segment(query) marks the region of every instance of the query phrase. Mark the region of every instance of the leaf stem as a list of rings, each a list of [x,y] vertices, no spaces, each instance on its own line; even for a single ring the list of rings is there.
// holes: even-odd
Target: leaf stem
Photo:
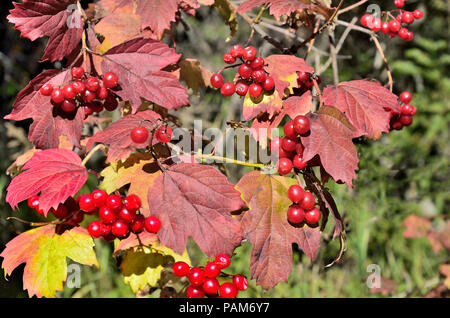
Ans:
[[[96,152],[101,149],[104,150],[107,148],[102,144],[99,144],[92,148],[83,160],[82,163],[83,166],[85,166],[89,160],[90,160],[95,153]]]

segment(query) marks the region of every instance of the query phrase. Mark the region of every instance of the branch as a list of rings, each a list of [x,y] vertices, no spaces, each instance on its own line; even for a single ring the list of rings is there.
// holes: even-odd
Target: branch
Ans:
[[[342,10],[339,11],[337,15],[339,15],[346,12],[350,11],[362,5],[368,1],[369,0],[362,0],[354,4],[342,9]]]
[[[107,148],[102,144],[98,144],[98,145],[91,149],[84,159],[83,159],[82,164],[84,167],[87,163],[98,150],[102,149],[103,151]]]
[[[375,44],[375,45],[385,64],[388,78],[388,83],[390,91],[392,92],[393,88],[393,80],[390,68],[387,60],[384,54],[384,52],[376,36],[372,35],[371,38]]]

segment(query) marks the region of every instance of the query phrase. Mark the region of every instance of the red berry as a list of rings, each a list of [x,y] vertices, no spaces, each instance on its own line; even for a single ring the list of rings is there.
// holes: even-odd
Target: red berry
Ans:
[[[366,14],[361,17],[360,22],[363,26],[367,27],[372,24],[373,19],[372,15],[368,14]]]
[[[212,278],[216,278],[220,274],[221,270],[218,264],[214,262],[208,262],[205,266],[204,270],[205,272],[206,277]]]
[[[39,206],[39,196],[37,195],[32,195],[27,201],[28,206],[29,208],[37,210]]]
[[[304,192],[304,197],[302,201],[300,203],[300,207],[307,211],[313,209],[315,205],[315,199],[314,195],[310,192]]]
[[[226,82],[228,83],[224,83],[224,84],[221,88],[221,94],[224,96],[232,96],[235,92],[235,87],[234,83],[230,82]]]
[[[407,104],[411,102],[412,98],[412,93],[409,92],[409,91],[405,91],[401,93],[399,97],[401,102],[405,104]]]
[[[187,276],[190,283],[195,286],[199,286],[202,285],[205,280],[205,273],[202,268],[196,267],[192,267],[194,268],[191,268]]]
[[[253,70],[257,70],[262,68],[264,65],[265,60],[261,57],[257,57],[250,63],[250,66]]]
[[[108,95],[108,91],[106,87],[102,86],[97,90],[96,94],[97,98],[101,100],[105,100],[106,99]]]
[[[160,142],[163,143],[167,143],[171,141],[172,135],[172,129],[168,126],[161,126],[156,130],[155,135],[156,139]]]
[[[54,88],[51,94],[51,99],[53,102],[58,104],[63,102],[64,100],[64,95],[62,90],[58,88]]]
[[[412,107],[411,116],[415,116],[417,112],[417,108],[414,106],[410,106]]]
[[[296,116],[294,120],[294,127],[297,133],[301,135],[306,134],[310,129],[310,121],[308,117],[301,115],[297,116]]]
[[[95,92],[99,89],[100,85],[100,83],[98,79],[94,77],[88,77],[85,82],[85,83],[87,90],[92,91],[90,92]]]
[[[106,89],[107,88],[114,88],[118,83],[118,79],[119,81],[118,75],[112,72],[108,72],[104,74],[103,79],[103,83]]]
[[[70,84],[68,84],[63,87],[63,94],[66,99],[70,99],[74,98],[77,94],[73,88],[74,87]]]
[[[287,158],[280,158],[278,162],[278,171],[280,175],[286,175],[290,173],[292,171],[293,165],[291,160]]]
[[[297,77],[298,81],[302,82],[303,83],[309,82],[310,80],[310,74],[306,72],[299,72]]]
[[[264,82],[266,78],[266,74],[264,70],[260,69],[259,69],[252,72],[252,78],[254,82],[258,83],[262,83]]]
[[[73,67],[71,70],[71,74],[73,78],[77,79],[81,79],[84,76],[85,72],[84,68],[82,67]]]
[[[52,84],[48,83],[46,84],[44,84],[40,89],[40,93],[45,96],[51,96],[53,89],[53,88]]]
[[[90,194],[85,194],[80,197],[79,202],[78,201],[81,210],[88,213],[94,211],[96,207],[95,202],[92,195]]]
[[[138,234],[142,232],[145,228],[145,218],[143,215],[139,214],[138,214],[133,221],[130,226],[132,232],[136,234]]]
[[[296,150],[296,152],[299,156],[303,156],[304,149],[303,145],[299,142],[300,143],[297,143],[296,148],[295,152]]]
[[[246,61],[251,61],[255,59],[257,52],[256,48],[255,48],[252,46],[248,47],[247,46],[244,50],[243,57]]]
[[[90,102],[94,100],[97,96],[95,92],[89,90],[85,90],[84,95],[83,93],[82,97],[85,102]]]
[[[381,28],[381,32],[384,34],[388,34],[390,33],[390,29],[389,24],[388,22],[384,22],[383,24],[382,22]]]
[[[210,295],[216,294],[218,292],[220,285],[217,279],[215,278],[206,278],[202,286],[203,291],[207,294]]]
[[[61,109],[65,112],[69,113],[75,110],[76,108],[76,103],[74,99],[66,99],[62,102],[61,107]]]
[[[372,20],[374,21],[373,22],[371,27],[370,27],[372,31],[377,32],[381,30],[382,23],[381,19],[377,18],[376,18]]]
[[[301,170],[307,167],[307,162],[303,160],[303,156],[301,155],[295,155],[292,161],[293,162],[293,166],[298,169]]]
[[[78,94],[84,94],[86,90],[86,88],[85,84],[81,81],[74,81],[72,84],[73,90]]]
[[[189,272],[190,271],[190,267],[187,263],[182,261],[178,261],[173,264],[172,269],[174,273],[177,277],[182,277],[186,276]]]
[[[293,185],[289,187],[288,192],[288,197],[292,202],[297,203],[303,200],[304,196],[304,192],[303,188],[298,185]]]
[[[295,224],[297,224],[303,222],[305,218],[305,212],[300,206],[296,205],[291,205],[293,206],[290,206],[287,212],[287,217],[289,222]]]
[[[220,269],[224,269],[228,267],[231,263],[230,257],[228,255],[224,254],[220,254],[216,255],[214,262],[218,265]]]
[[[413,119],[412,116],[402,115],[400,118],[400,122],[401,122],[403,126],[409,126],[413,123]]]
[[[288,138],[292,139],[296,139],[298,134],[296,132],[294,128],[294,122],[291,120],[286,123],[283,128],[285,136]]]
[[[161,221],[155,216],[150,216],[145,219],[145,229],[150,233],[156,233],[160,230],[161,226]]]
[[[245,96],[247,94],[249,87],[246,83],[240,82],[236,84],[236,93],[241,96]]]
[[[267,76],[263,84],[263,87],[265,91],[270,91],[275,88],[275,83],[273,78],[269,76]]]
[[[420,10],[417,9],[413,11],[413,15],[415,19],[421,19],[423,16],[423,12]]]
[[[102,222],[106,224],[112,224],[117,220],[117,216],[114,210],[106,206],[102,206],[99,210],[99,217]]]
[[[222,298],[234,298],[237,296],[238,292],[237,288],[232,283],[226,282],[221,285],[219,289],[219,293]]]
[[[400,9],[404,7],[404,0],[395,0],[394,3],[395,6]]]
[[[89,102],[85,104],[91,109],[93,113],[100,113],[103,109],[103,105],[101,103],[97,102]]]
[[[124,206],[130,211],[137,211],[141,208],[142,204],[141,200],[138,196],[134,194],[129,194],[124,200]]]
[[[279,159],[280,158],[289,157],[290,154],[287,152],[281,147],[282,139],[281,137],[277,137],[275,138],[269,142],[269,148],[271,151],[271,153],[276,153]]]
[[[193,286],[188,286],[186,293],[188,298],[204,298],[205,294],[202,288]]]
[[[242,275],[235,275],[233,279],[233,283],[238,290],[243,291],[247,289],[248,287],[248,282],[246,277]]]
[[[118,106],[118,102],[116,98],[113,95],[109,94],[104,103],[104,108],[108,111],[114,111]]]
[[[413,106],[409,104],[406,104],[402,106],[401,105],[400,110],[401,114],[404,115],[411,116],[413,112]]]
[[[120,196],[113,194],[111,196],[110,194],[106,200],[105,205],[105,206],[111,209],[115,212],[119,212],[122,206],[122,199]]]
[[[414,36],[414,33],[411,31],[408,32],[408,38],[407,36],[406,41],[408,41],[408,42],[413,40]]]
[[[111,231],[116,237],[121,238],[126,237],[129,233],[130,229],[126,222],[123,222],[125,221],[119,219],[114,223],[113,224],[111,228]]]
[[[148,130],[144,127],[134,127],[131,133],[131,138],[134,143],[141,144],[145,143],[148,139],[149,135]]]
[[[395,20],[391,20],[389,23],[389,28],[390,32],[397,33],[401,28],[401,23],[399,21]]]
[[[224,79],[222,75],[216,73],[211,76],[210,82],[212,86],[216,88],[220,88],[222,87],[224,83]]]
[[[136,211],[130,211],[126,209],[127,208],[123,206],[120,210],[118,214],[119,219],[120,219],[127,223],[132,223],[136,217]]]
[[[223,61],[228,64],[233,64],[236,60],[237,59],[230,54],[231,53],[225,53],[223,56]]]
[[[414,17],[412,13],[407,11],[404,11],[402,14],[402,22],[409,24],[413,23],[414,19]]]
[[[51,211],[55,217],[59,219],[63,219],[67,217],[69,214],[69,212],[67,208],[64,204],[60,204],[56,210],[52,208]]]
[[[262,86],[258,84],[254,83],[252,83],[249,87],[249,93],[253,98],[257,98],[262,94],[263,90]]]
[[[319,209],[315,208],[305,212],[305,216],[304,217],[307,223],[311,225],[313,225],[317,224],[321,217],[321,213]]]
[[[296,141],[292,139],[286,137],[284,138],[283,138],[281,146],[285,151],[290,153],[294,151],[296,147]]]
[[[230,49],[230,53],[233,57],[238,58],[242,57],[244,53],[244,48],[240,45],[235,45]]]
[[[97,189],[92,192],[93,199],[95,203],[96,207],[100,208],[101,207],[104,205],[108,197],[108,196],[107,192],[99,189]]]
[[[242,79],[248,79],[252,76],[253,70],[250,66],[245,63],[242,63],[238,69],[238,72]]]
[[[88,227],[88,231],[89,235],[95,238],[99,238],[102,236],[103,224],[99,221],[96,220],[91,222]]]
[[[405,40],[407,39],[409,35],[409,31],[408,29],[403,27],[403,28],[400,29],[398,33],[399,37]]]

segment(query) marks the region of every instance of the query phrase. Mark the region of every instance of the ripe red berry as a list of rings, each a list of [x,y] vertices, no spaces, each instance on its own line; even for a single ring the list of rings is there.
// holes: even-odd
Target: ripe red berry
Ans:
[[[64,100],[64,95],[62,90],[58,88],[54,88],[51,94],[51,99],[53,102],[58,104],[63,102]]]
[[[79,202],[78,201],[81,210],[88,213],[94,211],[96,207],[95,202],[92,195],[90,194],[85,194],[80,197]]]
[[[409,104],[406,104],[402,106],[401,105],[400,110],[401,114],[404,115],[411,116],[413,112],[413,106]]]
[[[417,9],[413,11],[413,15],[415,19],[421,19],[423,16],[423,12],[420,10]]]
[[[182,261],[178,261],[173,264],[172,269],[174,273],[177,277],[182,277],[186,276],[189,272],[190,271],[190,267],[187,263]]]
[[[219,289],[219,293],[222,298],[234,298],[237,296],[238,292],[237,288],[232,283],[226,282],[221,285]]]
[[[212,295],[217,293],[219,289],[220,285],[220,284],[216,278],[206,278],[203,284],[202,283],[202,288],[205,293],[209,295]]]
[[[84,94],[86,90],[86,88],[85,84],[81,81],[74,81],[72,84],[73,90],[78,94]]]
[[[409,24],[413,23],[414,19],[414,17],[412,13],[407,11],[404,11],[402,14],[402,22]]]
[[[262,94],[263,90],[262,86],[258,84],[254,83],[252,83],[249,87],[249,93],[253,98],[257,98]]]
[[[278,157],[279,158],[289,157],[289,153],[287,152],[281,147],[282,139],[281,137],[276,137],[270,141],[268,146],[271,151],[271,153],[275,153]]]
[[[384,22],[383,24],[382,22],[381,28],[381,32],[384,34],[388,34],[390,33],[390,29],[389,24],[388,22]]]
[[[293,165],[291,160],[287,158],[280,158],[278,162],[278,171],[280,175],[286,175],[290,173],[292,171]]]
[[[293,185],[289,187],[288,192],[288,197],[292,202],[297,203],[303,200],[304,196],[304,192],[303,188],[298,185]]]
[[[250,63],[250,66],[253,70],[257,70],[262,68],[264,65],[265,60],[261,57],[257,57]]]
[[[235,92],[235,87],[234,83],[230,82],[226,82],[228,83],[224,83],[224,84],[221,88],[221,94],[224,96],[232,96]]]
[[[244,48],[240,45],[235,45],[230,49],[230,53],[233,57],[238,58],[242,57],[244,53]]]
[[[263,89],[266,91],[271,91],[275,86],[275,82],[273,78],[269,76],[268,75],[263,83]]]
[[[313,209],[315,205],[315,199],[314,195],[310,192],[304,192],[304,196],[303,200],[299,203],[300,207],[304,209],[306,211]]]
[[[301,115],[297,116],[296,116],[294,120],[294,127],[297,133],[301,135],[306,134],[310,129],[310,121],[308,117]]]
[[[397,33],[401,28],[401,23],[399,21],[395,20],[391,20],[389,23],[389,28],[390,32]]]
[[[95,238],[99,238],[102,236],[103,224],[99,221],[95,220],[90,223],[88,227],[88,231],[89,235]]]
[[[108,91],[106,87],[102,86],[97,90],[96,94],[97,98],[101,100],[105,100],[106,99],[108,95]]]
[[[381,19],[377,18],[376,18],[372,20],[374,21],[373,22],[371,27],[370,28],[373,32],[377,32],[381,30],[382,23]]]
[[[127,236],[129,233],[130,229],[127,223],[120,219],[118,220],[112,224],[111,231],[115,236],[119,238],[123,238]]]
[[[118,106],[118,102],[116,98],[113,95],[109,94],[105,101],[103,105],[105,109],[105,110],[110,111],[114,111]]]
[[[148,130],[144,127],[134,127],[131,133],[131,138],[133,142],[138,144],[142,144],[146,142],[149,136]]]
[[[360,22],[363,26],[367,27],[372,24],[373,19],[372,15],[368,14],[365,14],[361,17]]]
[[[300,206],[296,205],[293,205],[288,208],[287,215],[288,220],[290,223],[297,224],[303,222],[305,218],[305,212]]]
[[[296,139],[298,134],[296,132],[294,126],[294,122],[291,120],[286,123],[283,128],[285,136],[288,138],[292,139]]]
[[[90,102],[92,101],[97,97],[95,92],[91,91],[86,89],[83,95],[82,96],[83,100],[86,102]]]
[[[315,208],[305,212],[305,216],[304,216],[307,223],[311,225],[314,225],[318,223],[321,217],[321,213],[319,209]]]
[[[309,81],[310,81],[310,74],[306,72],[299,72],[297,78],[297,80],[301,82],[301,83],[305,83]]]
[[[246,277],[242,275],[235,275],[233,279],[233,283],[238,290],[243,291],[247,289],[248,287],[248,282]]]
[[[220,269],[224,269],[228,267],[231,263],[230,257],[228,255],[224,254],[220,254],[216,255],[214,262],[218,265]]]
[[[186,292],[188,298],[204,298],[205,294],[202,288],[193,286],[188,286]]]
[[[301,155],[295,155],[292,161],[293,162],[293,166],[298,169],[301,170],[307,167],[307,162],[303,160],[303,156]]]
[[[195,286],[199,286],[202,285],[206,278],[204,270],[198,267],[195,267],[191,268],[187,276],[190,283]]]
[[[212,278],[216,278],[220,274],[221,270],[218,264],[214,262],[209,262],[205,265],[204,269],[206,277]]]
[[[407,42],[408,40],[408,42],[413,40],[414,36],[414,34],[411,30],[410,32],[409,30],[408,35],[406,39]]]
[[[104,74],[103,79],[103,83],[106,89],[107,88],[114,88],[118,83],[118,79],[119,81],[118,75],[112,72],[108,72]]]
[[[409,35],[409,31],[408,29],[403,27],[403,28],[400,29],[398,33],[399,37],[405,40],[407,40],[407,39]]]
[[[51,211],[55,217],[59,219],[63,219],[67,217],[69,214],[69,212],[67,208],[64,204],[60,204],[56,210],[52,208]]]
[[[242,82],[240,82],[236,84],[236,93],[241,96],[245,96],[247,94],[249,87],[246,83]]]
[[[249,79],[251,76],[253,72],[253,70],[248,64],[244,63],[240,65],[238,69],[238,72],[241,77],[241,78],[245,79]]]
[[[406,115],[402,115],[400,118],[400,122],[401,122],[403,126],[410,126],[413,122],[413,117],[411,116]]]
[[[216,73],[211,76],[210,82],[212,86],[216,88],[220,88],[222,87],[224,83],[224,79],[222,75]]]
[[[68,84],[63,87],[63,94],[66,99],[70,99],[74,98],[77,94],[73,88],[74,87],[70,84]]]
[[[82,67],[73,67],[71,70],[71,74],[74,79],[80,79],[84,76],[85,72],[84,68]]]
[[[100,83],[98,79],[94,77],[88,77],[85,82],[85,83],[87,90],[88,90],[95,93],[99,88],[100,87]]]
[[[404,7],[404,0],[395,0],[394,3],[395,6],[400,9]]]
[[[161,221],[155,216],[150,216],[145,219],[145,229],[150,233],[156,233],[160,230],[161,226]]]
[[[92,115],[94,112],[92,108],[86,105],[87,106],[82,106],[83,109],[86,117]]]
[[[284,138],[283,138],[281,146],[285,151],[290,153],[294,151],[296,147],[296,141],[292,139],[286,137]]]
[[[40,89],[40,93],[45,96],[51,96],[53,89],[53,88],[52,84],[48,83],[46,84],[44,84]]]
[[[251,61],[255,59],[257,52],[256,48],[252,47],[254,46],[249,46],[244,49],[243,58],[247,61]]]
[[[114,210],[106,206],[102,206],[99,210],[99,214],[98,214],[101,221],[106,224],[112,224],[117,220],[117,216]]]
[[[75,110],[76,108],[76,103],[74,99],[64,99],[64,100],[61,105],[61,109],[65,112],[69,113]]]
[[[156,130],[155,135],[156,139],[160,142],[163,143],[167,143],[171,141],[172,137],[172,130],[169,126],[165,125],[167,126],[161,126]]]
[[[303,156],[304,148],[302,144],[303,143],[298,142],[296,146],[296,151],[295,149],[296,153],[300,156]]]
[[[252,78],[254,82],[258,83],[262,83],[264,82],[266,78],[266,74],[264,70],[260,69],[259,69],[252,72]]]
[[[134,194],[131,194],[124,198],[124,206],[130,211],[137,211],[141,208],[142,204],[141,200],[138,196]]]
[[[29,208],[37,210],[39,206],[39,196],[37,195],[32,195],[27,201],[28,206]]]
[[[133,221],[130,226],[131,231],[136,234],[138,234],[142,232],[145,228],[145,218],[143,215],[139,214],[138,214]]]
[[[105,206],[113,210],[113,211],[118,213],[122,206],[122,198],[119,196],[114,194],[110,194],[112,195],[109,195],[107,199],[106,198]]]
[[[233,64],[236,60],[237,59],[230,54],[231,53],[225,53],[223,56],[223,61],[228,64]]]
[[[409,92],[409,91],[405,91],[401,93],[399,97],[401,102],[405,104],[407,104],[411,102],[412,98],[412,93]]]
[[[119,219],[120,219],[128,224],[133,222],[136,217],[136,211],[130,211],[126,209],[123,205],[118,214]]]
[[[95,203],[96,207],[100,208],[101,207],[105,204],[106,200],[108,197],[108,195],[106,191],[98,189],[97,189],[92,192],[93,199]]]

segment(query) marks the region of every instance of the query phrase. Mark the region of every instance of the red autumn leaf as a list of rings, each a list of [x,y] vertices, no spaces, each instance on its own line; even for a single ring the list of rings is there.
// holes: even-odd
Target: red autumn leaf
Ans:
[[[103,73],[110,72],[115,72],[119,77],[119,83],[122,89],[116,93],[123,99],[129,101],[135,113],[141,104],[141,97],[168,109],[176,109],[189,104],[188,97],[185,89],[174,75],[168,72],[161,70],[169,65],[177,63],[181,56],[165,44],[161,42],[150,39],[138,38],[129,41],[115,47],[106,52],[102,64]]]
[[[432,224],[431,223],[428,219],[417,216],[417,215],[412,214],[408,216],[403,220],[402,225],[406,227],[404,232],[403,235],[405,238],[419,238],[424,237],[428,234],[431,229]]]
[[[263,174],[258,171],[252,171],[243,176],[235,187],[241,193],[250,210],[245,212],[240,220],[246,238],[251,242],[252,246],[250,271],[253,278],[265,289],[272,288],[281,281],[287,281],[292,268],[292,244],[296,243],[310,259],[314,259],[320,244],[320,228],[299,227],[295,227],[288,223],[287,216],[287,210],[292,203],[287,196],[288,187],[297,183],[295,179],[280,176]]]
[[[76,0],[23,0],[23,3],[13,3],[15,8],[10,11],[10,15],[7,18],[9,22],[15,24],[15,29],[20,30],[22,36],[28,38],[33,41],[47,35],[49,39],[44,53],[43,60],[49,59],[50,61],[61,60],[71,54],[78,46],[81,40],[83,28],[80,14],[76,6]]]
[[[136,12],[141,16],[142,20],[141,27],[143,28],[150,27],[159,39],[163,35],[164,31],[170,28],[170,23],[175,21],[175,14],[178,9],[178,0],[138,0]]]
[[[155,180],[149,190],[148,201],[151,214],[156,216],[161,220],[162,226],[158,234],[161,243],[178,253],[182,253],[186,247],[188,237],[192,238],[204,253],[211,257],[221,253],[231,255],[233,251],[240,243],[242,239],[242,232],[239,222],[231,216],[231,212],[244,208],[245,204],[241,199],[239,193],[223,174],[213,167],[196,164],[181,163],[171,167]]]
[[[59,204],[65,202],[67,198],[74,196],[85,183],[88,177],[87,169],[81,165],[81,159],[76,153],[70,150],[62,149],[49,149],[35,153],[31,159],[24,165],[21,173],[13,179],[7,189],[6,201],[14,208],[21,202],[40,192],[39,208],[44,210],[45,214],[52,208],[57,208]]]
[[[324,104],[336,107],[344,113],[351,123],[357,130],[357,136],[365,135],[372,139],[376,139],[380,137],[383,132],[389,132],[389,124],[391,116],[389,110],[399,111],[397,96],[378,83],[366,80],[353,80],[355,81],[342,82],[335,86],[328,86],[324,89],[323,94]]]
[[[314,156],[319,155],[322,164],[327,173],[336,181],[340,180],[352,187],[352,180],[356,178],[355,170],[358,170],[358,161],[357,152],[352,140],[355,136],[355,129],[349,122],[345,116],[336,108],[328,106],[322,106],[319,111],[310,115],[311,125],[310,135],[301,137],[302,142],[305,148],[304,157],[305,161],[311,160]]]
[[[80,107],[75,114],[67,115],[60,114],[54,107],[51,102],[51,98],[47,96],[43,96],[39,91],[44,84],[49,83],[55,87],[59,87],[70,80],[70,71],[48,70],[42,73],[32,80],[18,95],[13,105],[12,113],[4,117],[6,119],[19,121],[32,118],[34,123],[30,127],[28,139],[39,149],[58,148],[60,135],[66,135],[71,143],[80,148],[80,140],[83,126],[84,114],[84,110]]]
[[[311,7],[311,1],[307,0],[247,0],[241,4],[238,8],[238,12],[243,13],[255,7],[258,7],[266,3],[270,3],[270,13],[277,18],[284,14],[290,15],[293,12],[306,9]]]
[[[95,143],[102,143],[109,146],[107,161],[112,162],[125,159],[137,148],[142,147],[143,144],[137,144],[132,141],[131,136],[131,132],[134,128],[139,126],[147,128],[151,137],[151,131],[153,131],[160,122],[161,116],[152,110],[145,111],[139,112],[133,115],[128,115],[113,123],[104,130],[98,132],[88,140],[86,147],[88,151],[90,150]],[[153,144],[157,143],[156,139],[154,139]]]

